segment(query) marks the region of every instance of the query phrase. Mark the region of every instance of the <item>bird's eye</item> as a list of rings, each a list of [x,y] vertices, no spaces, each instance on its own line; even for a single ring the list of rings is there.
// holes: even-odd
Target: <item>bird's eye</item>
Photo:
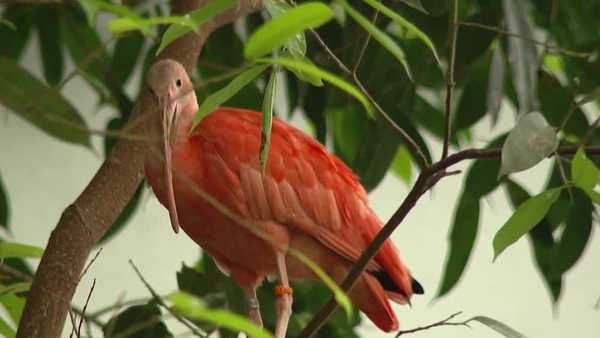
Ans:
[[[181,79],[178,78],[176,81],[176,85],[178,88],[182,86],[182,82]]]

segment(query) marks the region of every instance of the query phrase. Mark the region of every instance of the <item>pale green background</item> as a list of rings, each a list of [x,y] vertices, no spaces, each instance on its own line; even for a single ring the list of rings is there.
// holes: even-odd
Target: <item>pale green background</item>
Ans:
[[[600,294],[600,240],[596,223],[590,242],[583,257],[567,275],[564,281],[563,295],[555,312],[539,272],[533,266],[530,243],[525,239],[519,241],[492,264],[492,237],[511,213],[503,192],[499,190],[482,203],[482,218],[475,248],[463,278],[450,295],[439,300],[432,301],[438,288],[446,257],[448,232],[464,175],[445,178],[432,192],[425,195],[393,236],[404,260],[426,289],[426,295],[413,299],[413,308],[396,306],[396,312],[404,329],[431,323],[458,311],[464,311],[463,319],[476,315],[486,315],[505,322],[530,337],[545,338],[600,338],[600,311],[593,309]],[[10,224],[16,241],[44,246],[63,209],[80,193],[102,162],[102,157],[83,148],[62,143],[47,136],[0,106],[0,171],[9,194],[12,214]],[[150,193],[146,193],[143,203],[129,226],[113,240],[105,245],[102,253],[81,283],[73,302],[82,306],[94,277],[97,282],[89,308],[93,310],[114,303],[119,299],[130,299],[149,295],[128,264],[131,258],[139,267],[149,282],[163,295],[176,289],[175,273],[183,262],[193,264],[198,256],[198,247],[183,234],[174,235],[166,212]],[[95,114],[96,96],[80,78],[74,78],[62,91],[76,106],[92,127],[101,128],[114,113],[104,108]],[[379,187],[371,195],[372,207],[386,221],[407,193],[407,185],[389,174]],[[445,338],[498,337],[493,331],[474,323],[471,330],[463,327],[445,327],[413,335],[417,337]],[[545,180],[549,162],[545,161],[536,168],[514,176],[534,193],[539,192]],[[23,64],[37,74],[41,75],[37,47],[31,40]],[[491,138],[487,119],[479,124],[474,135],[477,146],[482,146]],[[366,320],[361,328],[364,337],[391,337],[380,332]],[[503,113],[501,124],[507,130],[514,122],[511,113]],[[94,148],[101,152],[100,138],[94,138]],[[431,144],[433,150],[439,157],[439,144]],[[174,325],[177,334],[185,331],[180,326]],[[304,121],[293,121],[297,126],[304,127]],[[70,72],[74,65],[68,64],[65,71]],[[462,164],[454,169],[465,169],[468,165]]]

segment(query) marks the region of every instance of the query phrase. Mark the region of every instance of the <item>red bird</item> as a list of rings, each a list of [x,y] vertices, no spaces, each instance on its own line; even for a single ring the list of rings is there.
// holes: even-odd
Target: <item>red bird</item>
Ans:
[[[161,111],[160,122],[156,121],[149,132],[162,142],[154,144],[145,161],[146,177],[159,201],[168,208],[174,232],[180,227],[214,259],[223,272],[231,276],[244,291],[250,304],[250,318],[262,326],[255,290],[266,276],[278,276],[281,284],[276,288],[278,317],[275,334],[277,338],[285,337],[292,304],[292,293],[288,279],[317,279],[312,271],[286,252],[287,248],[296,248],[314,261],[339,283],[381,228],[382,223],[369,206],[367,194],[356,177],[346,165],[310,136],[280,120],[274,118],[267,169],[262,173],[259,157],[261,138],[261,113],[236,108],[219,108],[209,114],[191,131],[192,119],[198,108],[193,86],[184,68],[173,60],[164,60],[155,63],[147,75],[147,84]],[[402,262],[393,244],[388,239],[349,294],[353,303],[384,331],[398,330],[398,321],[390,305],[389,300],[405,305],[414,293],[424,293],[422,288]],[[256,224],[279,245],[267,241],[220,212],[200,195],[197,189],[203,190],[250,224]]]

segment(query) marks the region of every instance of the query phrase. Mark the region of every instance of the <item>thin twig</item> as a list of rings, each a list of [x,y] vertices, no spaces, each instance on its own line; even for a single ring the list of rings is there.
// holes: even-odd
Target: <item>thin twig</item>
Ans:
[[[448,59],[449,61],[447,75],[447,88],[445,104],[444,125],[444,136],[441,160],[445,159],[448,155],[449,142],[451,130],[451,115],[454,86],[454,75],[457,39],[459,27],[458,20],[458,0],[452,0],[453,6],[453,16],[450,25],[450,36],[449,38],[450,44],[448,52]]]
[[[132,267],[142,282],[146,287],[153,297],[157,304],[164,308],[166,310],[172,315],[180,322],[193,332],[196,336],[201,337],[207,337],[206,333],[202,332],[191,323],[170,308],[145,279],[137,267],[130,258],[129,262]]]
[[[585,135],[581,140],[579,144],[581,145],[579,146],[584,146],[587,144],[591,137],[594,131],[598,126],[600,123],[600,115],[590,126],[587,131]]]
[[[85,313],[92,294],[96,284],[96,278],[94,278],[93,281],[91,288],[89,292],[83,308],[78,327],[77,332],[77,337],[80,338],[81,336],[81,328],[85,317]]]
[[[562,48],[558,46],[541,41],[537,40],[533,38],[521,35],[517,33],[510,32],[500,28],[479,23],[473,22],[469,22],[459,21],[459,25],[464,26],[473,27],[495,32],[500,34],[525,40],[530,42],[541,46],[548,50],[553,50],[560,53],[570,56],[580,58],[588,58],[593,54],[582,52],[578,52]]]
[[[96,260],[99,256],[102,251],[102,248],[100,248],[95,255],[90,261],[84,269],[81,275],[80,279],[84,277],[84,276],[87,272],[91,266]],[[94,280],[94,285],[95,283],[95,278]],[[85,311],[85,308],[84,309]]]
[[[413,329],[405,330],[398,331],[395,337],[397,338],[405,334],[408,334],[426,330],[437,327],[448,326],[465,326],[469,328],[468,321],[458,322],[451,322],[451,320],[462,313],[462,311],[453,314],[449,316],[449,317],[445,319],[425,326],[419,327]]]
[[[120,302],[117,304],[110,305],[95,311],[95,312],[89,314],[89,317],[96,318],[101,316],[106,313],[121,307],[131,305],[141,304],[145,303],[154,298],[142,297],[141,298],[133,299],[124,302]]]
[[[311,29],[310,31],[321,47],[344,73],[350,78],[375,109],[378,114],[383,118],[385,122],[400,134],[411,150],[420,160],[423,166],[428,167],[429,163],[423,151],[410,135],[402,128],[383,110],[366,89],[358,78],[331,50],[316,31]]]
[[[359,67],[361,63],[369,43],[371,39],[371,34],[367,31],[367,35],[356,60],[353,68],[352,71],[353,74],[356,74]],[[373,16],[371,21],[373,25],[375,25],[379,14],[379,10],[376,10]]]

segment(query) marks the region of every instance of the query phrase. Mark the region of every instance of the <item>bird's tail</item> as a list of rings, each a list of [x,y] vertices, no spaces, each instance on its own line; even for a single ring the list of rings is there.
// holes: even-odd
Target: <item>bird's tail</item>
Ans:
[[[386,332],[394,331],[398,329],[399,324],[397,318],[390,305],[386,292],[376,278],[370,274],[365,272],[357,282],[350,294],[351,300],[377,327]]]

